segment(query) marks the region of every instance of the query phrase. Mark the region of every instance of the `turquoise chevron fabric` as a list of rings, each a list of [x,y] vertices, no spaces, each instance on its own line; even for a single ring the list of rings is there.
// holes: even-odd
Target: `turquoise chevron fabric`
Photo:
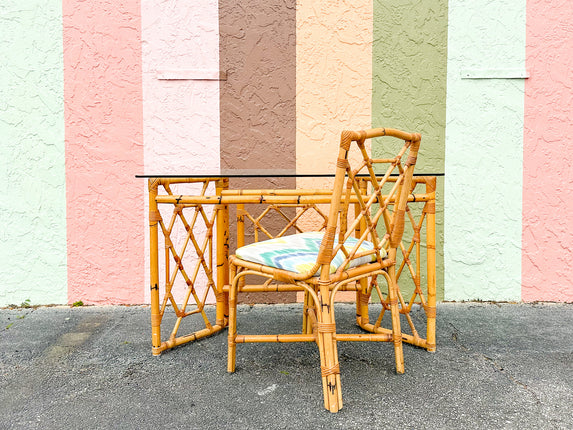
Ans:
[[[315,264],[323,234],[319,232],[307,232],[268,240],[247,245],[236,250],[236,255],[241,259],[252,262],[297,273],[303,273],[309,271]],[[334,273],[344,261],[344,253],[340,250],[331,262],[330,273]],[[375,255],[368,255],[351,261],[346,269],[370,262],[375,260]],[[362,252],[373,249],[373,243],[364,241],[357,252]],[[354,238],[349,238],[344,244],[349,251],[358,241]],[[319,276],[320,271],[314,276]],[[335,239],[335,247],[337,242]]]

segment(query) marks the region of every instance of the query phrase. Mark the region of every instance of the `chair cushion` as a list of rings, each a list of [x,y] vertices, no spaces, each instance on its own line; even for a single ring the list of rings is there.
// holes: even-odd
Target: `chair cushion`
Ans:
[[[303,273],[312,269],[316,261],[323,236],[322,232],[306,232],[272,239],[247,245],[237,249],[236,254],[240,259],[297,273]],[[345,269],[347,269],[371,262],[376,260],[376,255],[372,254],[352,260]],[[330,274],[334,273],[345,260],[344,253],[340,250],[330,264]],[[373,243],[364,241],[358,249],[358,253],[373,249]],[[354,247],[358,240],[354,238],[348,238],[345,243],[346,249],[350,250]],[[313,276],[319,276],[320,270]],[[336,238],[334,247],[338,244]]]

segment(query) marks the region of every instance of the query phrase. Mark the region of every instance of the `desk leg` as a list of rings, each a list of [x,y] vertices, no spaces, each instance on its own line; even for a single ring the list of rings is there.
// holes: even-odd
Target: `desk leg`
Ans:
[[[228,261],[229,255],[229,218],[228,205],[216,205],[217,215],[216,220],[216,228],[217,236],[216,240],[217,270],[216,312],[216,324],[222,327],[227,326],[229,313],[228,304],[228,293],[223,292],[223,287],[229,284],[229,265]],[[221,196],[222,191],[228,189],[229,182],[226,177],[217,181],[216,188],[216,192],[217,196]]]
[[[158,179],[149,179],[148,183],[149,193],[149,218],[150,240],[150,286],[151,292],[150,296],[151,304],[152,347],[152,351],[153,355],[159,355],[161,352],[161,319],[159,299],[159,280],[158,247],[158,223],[161,219],[156,200],[158,189]]]
[[[427,307],[426,311],[427,323],[427,331],[426,338],[428,351],[432,352],[436,352],[436,261],[435,257],[436,249],[435,220],[435,200],[427,202],[425,210],[426,214],[427,248]],[[426,193],[436,192],[436,177],[427,178],[426,185]]]

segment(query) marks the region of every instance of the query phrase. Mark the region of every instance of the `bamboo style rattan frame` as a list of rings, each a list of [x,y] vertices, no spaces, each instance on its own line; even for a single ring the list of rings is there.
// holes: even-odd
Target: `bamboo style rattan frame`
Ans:
[[[408,198],[413,188],[413,172],[422,136],[393,129],[378,128],[360,132],[342,131],[327,225],[316,261],[312,269],[304,273],[296,273],[243,260],[235,256],[230,256],[231,280],[229,296],[228,371],[235,372],[236,344],[247,342],[281,342],[312,341],[317,343],[320,355],[324,402],[325,409],[336,413],[342,406],[342,399],[337,346],[337,341],[392,341],[394,346],[397,373],[404,373],[404,364],[400,323],[399,294],[396,270],[397,251],[402,245]],[[287,284],[305,292],[305,312],[302,335],[237,335],[237,295],[243,278],[248,275],[257,275]],[[337,334],[334,312],[334,300],[336,292],[351,283],[358,283],[359,314],[358,323],[372,333],[364,334]],[[392,321],[391,333],[384,332],[379,327],[368,322],[368,301],[379,275],[385,278],[388,285],[388,300]],[[388,136],[404,140],[404,145],[395,157],[386,159],[371,159],[365,147],[366,139]],[[335,273],[330,274],[330,262],[339,251],[344,252],[345,260]],[[375,261],[345,270],[352,260],[366,255],[375,255]],[[360,150],[361,160],[354,171],[351,167],[349,153],[351,148]],[[366,170],[372,192],[364,193],[368,188],[357,177]],[[366,239],[374,245],[372,251],[359,253],[358,249]],[[350,249],[343,244],[351,235],[357,235],[359,242]],[[359,206],[353,219],[349,221],[348,217],[351,201]],[[385,234],[380,238],[377,230],[379,221],[384,224]],[[385,172],[381,174],[376,170],[379,165],[387,165]],[[384,188],[389,184],[391,189],[385,195]],[[394,180],[390,180],[392,174],[399,175]],[[401,159],[408,155],[404,164]],[[335,246],[336,235],[339,241]]]
[[[260,237],[265,236],[263,220],[260,216],[249,215],[250,209],[258,207],[295,207],[303,210],[330,202],[332,190],[272,190],[228,189],[228,179],[218,175],[210,177],[155,177],[149,179],[150,280],[151,290],[152,351],[155,356],[171,348],[206,337],[221,330],[227,325],[228,261],[228,239],[230,234],[236,235],[239,246],[244,244],[245,222],[254,221],[261,226]],[[435,260],[436,237],[435,222],[436,176],[415,176],[413,181],[416,187],[408,198],[407,215],[414,236],[404,236],[399,248],[403,257],[396,274],[397,280],[413,280],[415,289],[409,299],[398,292],[401,311],[409,324],[402,326],[402,341],[435,352],[436,304],[436,283]],[[191,294],[188,304],[166,305],[175,299],[169,295],[169,279],[182,269],[193,273],[204,268],[203,259],[212,275],[217,272],[216,279],[208,280],[209,289],[216,284],[216,321],[198,309],[205,309],[204,295]],[[193,221],[195,212],[203,208],[206,215],[211,207],[214,211],[209,217],[212,226],[205,236],[208,252],[198,253],[194,246],[189,247],[190,259],[184,260],[185,248],[171,233],[174,223],[179,222],[192,232],[197,228],[196,222],[185,222],[179,214],[185,214],[187,220]],[[388,300],[382,300],[383,308],[374,323],[369,322],[367,297],[361,293],[362,285],[347,284],[339,289],[356,291],[357,324],[366,330],[380,334],[389,333],[380,324],[385,311],[390,309]],[[292,291],[300,290],[296,285],[240,285],[240,292]],[[229,205],[237,205],[237,231],[229,232]],[[419,306],[425,313],[425,327],[415,327],[412,309],[415,313]],[[170,314],[176,315],[175,324],[166,340],[162,335],[162,329],[170,325]],[[165,241],[165,266],[160,268],[160,235]],[[173,188],[187,184],[201,184],[200,191]],[[171,276],[165,275],[165,281],[160,280],[161,271],[170,268]],[[216,187],[215,195],[207,195],[208,184]],[[297,218],[284,219],[286,223],[296,226]],[[358,201],[352,196],[351,201],[359,211]],[[191,332],[182,322],[191,321]],[[308,324],[305,312],[303,316],[303,328]],[[187,194],[174,194],[173,190],[185,192]],[[421,253],[426,257],[425,263],[420,259]],[[197,323],[205,327],[197,330]],[[359,180],[368,182],[368,177]],[[173,247],[181,251],[172,252]],[[203,215],[195,219],[201,221]],[[196,288],[194,283],[188,288]],[[199,263],[199,267],[191,265]]]
[[[324,217],[317,206],[330,203],[332,190],[313,189],[275,190],[228,189],[228,178],[149,178],[150,261],[151,289],[152,350],[155,356],[169,349],[214,334],[227,325],[228,263],[228,237],[232,234],[236,235],[238,247],[245,244],[245,224],[250,222],[254,225],[255,239],[281,235],[287,232],[287,227],[274,236],[264,227],[270,223],[264,218],[269,213],[280,212],[285,221],[285,226],[290,226],[297,231],[307,231],[297,225],[305,211],[315,211]],[[436,288],[435,265],[435,200],[436,176],[418,176],[412,179],[416,187],[425,187],[423,191],[415,188],[408,199],[407,214],[414,237],[403,238],[400,248],[403,257],[397,273],[397,280],[411,278],[416,288],[408,301],[399,290],[400,312],[405,315],[410,329],[408,335],[403,328],[402,341],[430,350],[435,351],[435,318]],[[203,272],[205,266],[212,268],[205,274],[209,288],[216,282],[216,321],[204,312],[206,295],[191,294],[187,303],[177,303],[171,293],[174,275],[186,270],[193,275],[188,289],[196,288],[198,270]],[[354,284],[347,284],[340,289],[356,291],[357,322],[363,329],[385,333],[385,329],[380,327],[384,312],[390,309],[387,300],[383,300],[383,308],[374,324],[369,324],[366,298]],[[295,285],[241,285],[239,292],[300,291]],[[421,305],[426,317],[425,340],[419,333],[410,315],[413,305]],[[204,216],[194,217],[196,211],[207,215],[209,207],[213,210],[205,236],[201,239],[195,230]],[[173,187],[186,184],[200,184],[202,190],[184,194],[174,194]],[[237,229],[234,233],[229,232],[229,216],[228,209],[231,204],[237,206]],[[172,233],[176,222],[182,224],[188,233],[180,243]],[[183,323],[200,315],[202,328],[189,332]],[[185,243],[190,241],[190,232],[194,234],[195,242],[201,241],[201,248],[207,247],[209,252],[200,252],[193,246],[186,250]],[[162,335],[162,331],[169,323],[170,314],[175,315],[175,322],[167,340]],[[160,236],[165,241],[164,268],[159,267]],[[297,208],[296,216],[289,218],[283,208]],[[207,195],[206,191],[210,184],[216,185],[216,195]],[[421,253],[426,250],[426,266],[422,267]],[[263,211],[257,215],[252,214],[252,209],[263,207]],[[160,271],[165,270],[165,281],[160,281]],[[362,189],[369,178],[360,178]],[[356,209],[360,210],[356,200],[352,199]],[[423,208],[418,218],[419,207]]]

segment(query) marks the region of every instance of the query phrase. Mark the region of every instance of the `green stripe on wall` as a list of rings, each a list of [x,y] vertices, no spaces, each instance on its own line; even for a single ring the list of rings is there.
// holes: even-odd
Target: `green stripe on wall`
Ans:
[[[391,2],[379,0],[374,0],[373,80],[372,127],[391,127],[422,134],[422,145],[416,168],[417,172],[436,173],[444,173],[444,159],[446,112],[446,81],[448,4],[447,0],[429,0],[422,2],[414,2],[410,0],[396,0]],[[444,217],[443,178],[438,178],[436,217],[437,265],[437,279],[438,299],[443,299],[443,223]],[[381,156],[385,152],[373,143],[372,152],[374,157]],[[401,288],[408,294],[408,286],[401,284]]]
[[[0,28],[0,118],[0,179],[3,185],[0,213],[2,224],[0,239],[0,276],[2,283],[0,290],[0,305],[19,304],[26,300],[33,304],[67,303],[66,258],[66,242],[64,154],[62,13],[61,0],[31,0],[24,2],[7,2],[2,7],[2,24]]]

